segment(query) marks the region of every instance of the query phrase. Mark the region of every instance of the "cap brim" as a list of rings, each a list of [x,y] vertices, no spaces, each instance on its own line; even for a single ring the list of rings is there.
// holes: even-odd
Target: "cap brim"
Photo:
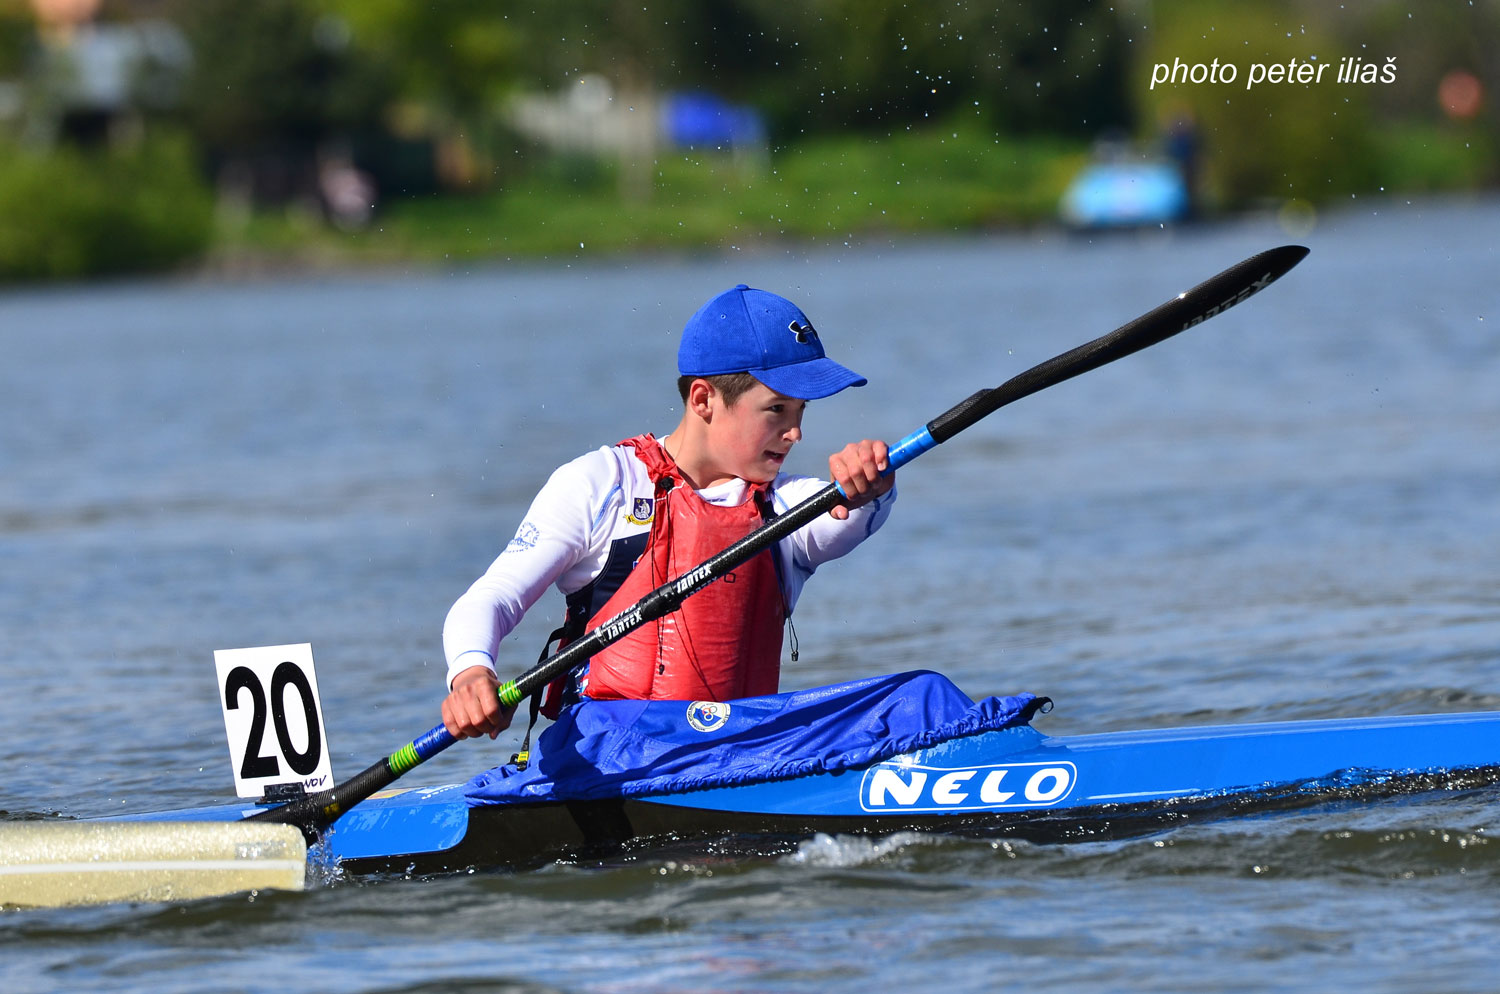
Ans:
[[[826,398],[847,388],[866,385],[866,379],[831,359],[824,357],[807,361],[764,369],[754,369],[747,371],[769,388],[785,396],[806,400]]]

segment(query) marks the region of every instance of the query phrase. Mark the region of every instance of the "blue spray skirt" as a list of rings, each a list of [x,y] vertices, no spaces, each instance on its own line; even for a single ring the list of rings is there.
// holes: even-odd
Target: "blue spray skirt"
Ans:
[[[590,701],[570,707],[541,736],[525,770],[511,764],[484,772],[469,783],[465,796],[472,806],[662,795],[835,773],[937,745],[951,739],[1025,724],[1046,702],[1029,694],[972,701],[939,673],[920,671],[815,689],[725,702],[641,701]]]

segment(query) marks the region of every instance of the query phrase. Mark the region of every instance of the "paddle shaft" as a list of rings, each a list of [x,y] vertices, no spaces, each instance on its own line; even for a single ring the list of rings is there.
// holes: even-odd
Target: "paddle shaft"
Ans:
[[[1309,253],[1305,247],[1288,245],[1272,249],[1246,259],[1110,333],[1035,366],[995,388],[978,391],[889,448],[889,474],[1002,407],[1044,389],[1158,343],[1223,312],[1269,285],[1300,262]],[[830,485],[686,573],[651,592],[631,608],[612,617],[554,655],[498,688],[502,703],[510,708],[642,625],[674,611],[688,597],[845,500],[837,485]],[[298,825],[310,839],[350,808],[457,741],[441,723],[391,755],[332,789],[250,816],[255,819]]]

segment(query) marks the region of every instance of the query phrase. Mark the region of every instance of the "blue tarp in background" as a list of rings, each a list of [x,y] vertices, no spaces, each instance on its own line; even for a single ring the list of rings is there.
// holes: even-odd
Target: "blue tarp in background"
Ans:
[[[703,93],[680,93],[671,95],[664,102],[661,112],[662,129],[671,144],[687,147],[743,147],[761,145],[766,141],[766,128],[761,114],[754,107],[732,104],[714,95]]]
[[[802,691],[720,703],[671,701],[588,701],[570,708],[540,735],[528,769],[507,765],[481,773],[467,784],[466,799],[471,806],[547,800],[578,800],[659,794],[761,782],[861,766],[953,738],[1025,723],[1046,701],[1029,694],[972,701],[946,678],[933,672],[917,671]]]

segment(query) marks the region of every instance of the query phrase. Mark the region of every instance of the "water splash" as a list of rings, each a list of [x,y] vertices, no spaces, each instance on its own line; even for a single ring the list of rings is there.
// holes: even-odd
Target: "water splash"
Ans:
[[[942,841],[934,836],[911,832],[903,832],[880,838],[842,835],[836,836],[820,833],[800,844],[795,852],[782,861],[789,864],[828,868],[846,868],[864,866],[880,862],[910,847],[939,845]]]

